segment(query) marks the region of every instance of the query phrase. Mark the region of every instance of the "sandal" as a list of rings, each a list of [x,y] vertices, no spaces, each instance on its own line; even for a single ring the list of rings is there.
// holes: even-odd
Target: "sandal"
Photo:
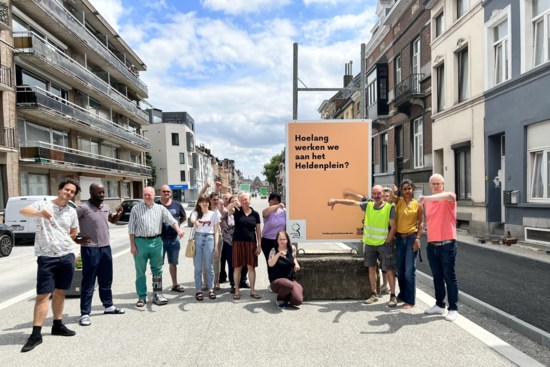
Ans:
[[[203,296],[202,292],[197,292],[195,297],[197,301],[201,301],[203,300]]]
[[[125,314],[125,310],[121,308],[116,308],[115,306],[115,309],[111,311],[104,310],[104,314]],[[144,307],[142,306],[137,306],[140,307]],[[140,301],[142,301],[141,299]]]
[[[213,300],[216,299],[216,293],[215,295],[214,291],[210,291],[209,294],[209,298]]]
[[[241,294],[234,294],[233,297],[234,300],[239,300],[241,296],[239,295]]]
[[[145,300],[143,299],[139,299],[136,304],[136,307],[144,307],[145,305]]]
[[[171,289],[171,291],[176,292],[184,292],[185,290],[183,286],[178,284],[178,285],[173,286]]]
[[[261,296],[259,294],[255,293],[251,293],[250,296],[252,298],[257,299],[261,299]]]

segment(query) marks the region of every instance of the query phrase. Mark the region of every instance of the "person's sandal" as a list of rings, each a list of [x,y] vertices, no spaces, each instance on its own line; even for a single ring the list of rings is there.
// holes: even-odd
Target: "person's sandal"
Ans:
[[[197,292],[195,297],[197,301],[201,301],[203,300],[203,296],[202,292]]]
[[[145,300],[143,299],[139,299],[136,304],[136,307],[144,307],[145,305]]]
[[[209,298],[212,300],[216,299],[216,293],[215,295],[214,291],[210,291],[209,294]]]
[[[178,285],[173,286],[171,289],[171,291],[176,292],[180,292],[180,293],[185,291],[184,287],[183,286],[178,284]]]

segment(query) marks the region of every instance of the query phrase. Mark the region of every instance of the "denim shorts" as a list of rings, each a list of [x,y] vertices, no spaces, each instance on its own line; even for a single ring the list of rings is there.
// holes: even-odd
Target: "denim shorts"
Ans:
[[[168,258],[168,264],[178,265],[179,261],[179,254],[181,246],[179,238],[177,237],[162,237],[163,245],[163,259]]]
[[[364,265],[368,267],[376,266],[378,259],[380,262],[380,266],[383,271],[394,270],[396,265],[395,254],[395,248],[393,244],[386,244],[379,246],[372,246],[364,245]]]
[[[75,255],[71,253],[60,257],[39,256],[37,259],[38,268],[37,269],[37,287],[36,285],[37,294],[47,294],[52,293],[56,289],[67,290],[71,287],[75,264]]]

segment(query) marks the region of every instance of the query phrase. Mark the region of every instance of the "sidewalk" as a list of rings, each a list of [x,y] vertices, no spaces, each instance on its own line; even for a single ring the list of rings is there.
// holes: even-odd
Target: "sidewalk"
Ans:
[[[277,307],[274,294],[267,291],[266,263],[260,255],[257,280],[261,300],[254,300],[248,296],[249,290],[242,290],[242,300],[234,301],[225,282],[216,300],[195,301],[194,296],[192,260],[180,255],[179,278],[187,290],[179,294],[167,291],[168,305],[159,306],[149,303],[142,310],[135,307],[134,273],[133,260],[129,252],[123,252],[115,261],[115,281],[113,285],[115,304],[128,310],[125,315],[104,315],[96,291],[91,318],[92,326],[79,327],[79,299],[66,299],[64,322],[78,333],[73,337],[50,336],[52,317],[50,310],[43,332],[44,341],[31,352],[19,353],[31,330],[34,298],[27,299],[0,311],[0,364],[6,366],[78,365],[83,366],[143,366],[154,365],[241,366],[247,363],[263,366],[276,366],[291,364],[295,366],[366,365],[396,366],[404,363],[417,366],[445,365],[462,366],[488,366],[541,365],[462,317],[454,323],[446,322],[442,316],[423,315],[423,310],[435,301],[428,295],[418,290],[418,302],[415,308],[403,311],[386,307],[388,296],[383,297],[381,302],[367,307],[360,301],[307,302],[298,310],[282,310]],[[167,266],[165,266],[165,289],[169,286]]]

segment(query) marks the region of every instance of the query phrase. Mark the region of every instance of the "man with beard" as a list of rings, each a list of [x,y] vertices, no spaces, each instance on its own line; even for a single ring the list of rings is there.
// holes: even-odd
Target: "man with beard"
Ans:
[[[121,206],[116,208],[116,212],[112,213],[108,205],[103,203],[105,195],[105,188],[102,184],[92,183],[89,188],[90,199],[77,208],[81,238],[77,241],[81,246],[82,270],[81,298],[80,302],[81,314],[79,325],[88,327],[91,323],[90,317],[91,307],[96,279],[99,287],[99,296],[105,309],[104,314],[125,314],[124,309],[118,308],[113,305],[111,285],[113,277],[113,263],[108,222],[116,223],[124,211]]]

